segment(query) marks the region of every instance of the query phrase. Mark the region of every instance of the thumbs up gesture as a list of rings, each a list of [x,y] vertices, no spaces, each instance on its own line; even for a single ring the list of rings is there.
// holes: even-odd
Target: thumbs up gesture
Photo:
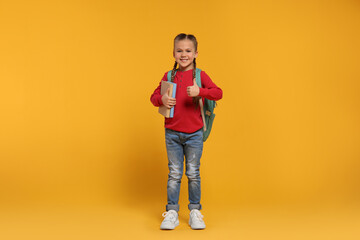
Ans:
[[[192,86],[188,86],[187,89],[187,93],[189,97],[195,97],[199,95],[200,90],[196,82],[196,81],[195,77],[193,80],[193,84]]]
[[[163,103],[163,105],[170,109],[171,108],[176,104],[176,99],[171,97],[170,96],[170,87],[167,92],[163,95],[161,99]]]

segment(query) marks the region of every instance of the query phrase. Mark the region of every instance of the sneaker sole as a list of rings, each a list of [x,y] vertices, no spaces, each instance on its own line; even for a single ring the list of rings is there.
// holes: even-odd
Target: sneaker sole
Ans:
[[[161,230],[174,230],[179,224],[179,222],[176,222],[174,227],[160,227]]]
[[[206,228],[207,227],[190,227],[194,230],[202,230]]]
[[[189,222],[190,227],[194,230],[202,230],[206,228],[206,226],[195,227],[191,226],[191,223]]]

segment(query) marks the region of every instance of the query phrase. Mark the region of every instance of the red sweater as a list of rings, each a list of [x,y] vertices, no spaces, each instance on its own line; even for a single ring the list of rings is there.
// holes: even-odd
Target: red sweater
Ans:
[[[173,82],[177,84],[176,95],[176,104],[174,110],[174,114],[173,118],[165,118],[165,128],[181,132],[192,133],[202,128],[203,127],[203,123],[200,110],[200,106],[196,108],[196,106],[193,102],[192,97],[187,96],[187,87],[193,85],[193,70],[183,71],[177,71]],[[199,96],[206,98],[210,100],[220,100],[222,97],[222,90],[214,84],[208,75],[203,71],[201,71],[201,78],[202,88],[200,88]],[[154,106],[158,107],[162,105],[161,85],[161,80],[160,83],[151,96],[150,100]],[[162,81],[167,81],[167,74],[166,72],[162,79]]]

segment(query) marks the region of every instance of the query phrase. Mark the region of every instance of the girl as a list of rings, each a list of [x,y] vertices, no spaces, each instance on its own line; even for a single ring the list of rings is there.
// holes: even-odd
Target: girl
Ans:
[[[170,109],[175,106],[173,118],[165,118],[165,136],[169,171],[167,187],[167,201],[166,210],[163,214],[164,219],[160,227],[162,229],[173,229],[179,225],[178,214],[179,208],[178,204],[181,180],[183,173],[184,156],[185,157],[186,171],[185,173],[188,179],[189,202],[190,218],[189,223],[192,229],[204,229],[205,225],[202,214],[199,211],[203,208],[199,201],[201,196],[199,166],[203,148],[203,122],[200,110],[199,103],[199,98],[207,98],[211,100],[220,100],[222,97],[222,90],[214,84],[208,75],[203,71],[201,71],[201,78],[202,88],[198,87],[195,81],[196,58],[198,55],[197,46],[198,44],[195,36],[182,33],[175,37],[173,54],[175,61],[171,77],[172,81],[177,84],[176,94],[176,98],[171,97],[166,93],[161,96],[161,82],[152,94],[150,99],[154,106],[158,107],[163,105]],[[162,79],[162,81],[167,81],[167,72]]]

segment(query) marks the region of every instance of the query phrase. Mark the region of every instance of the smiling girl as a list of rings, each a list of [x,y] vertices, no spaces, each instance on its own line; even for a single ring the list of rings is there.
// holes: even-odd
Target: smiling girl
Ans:
[[[173,229],[179,225],[178,215],[179,207],[179,197],[181,180],[183,173],[185,156],[186,173],[188,180],[189,202],[190,218],[189,223],[192,229],[204,229],[205,225],[202,214],[199,212],[202,208],[200,201],[201,195],[200,164],[203,148],[203,122],[199,105],[199,98],[205,98],[212,100],[220,100],[222,97],[222,90],[214,84],[208,75],[203,71],[201,71],[201,87],[197,86],[195,78],[196,60],[198,53],[197,48],[198,44],[196,38],[192,35],[188,35],[183,33],[175,36],[173,54],[175,62],[171,76],[172,82],[177,83],[176,98],[172,98],[167,93],[161,96],[161,82],[151,96],[151,101],[154,106],[158,107],[163,105],[170,109],[175,106],[173,118],[165,118],[165,135],[169,172],[167,186],[167,201],[166,210],[163,214],[164,219],[160,227],[162,229]],[[162,81],[167,81],[167,73],[162,77]]]

